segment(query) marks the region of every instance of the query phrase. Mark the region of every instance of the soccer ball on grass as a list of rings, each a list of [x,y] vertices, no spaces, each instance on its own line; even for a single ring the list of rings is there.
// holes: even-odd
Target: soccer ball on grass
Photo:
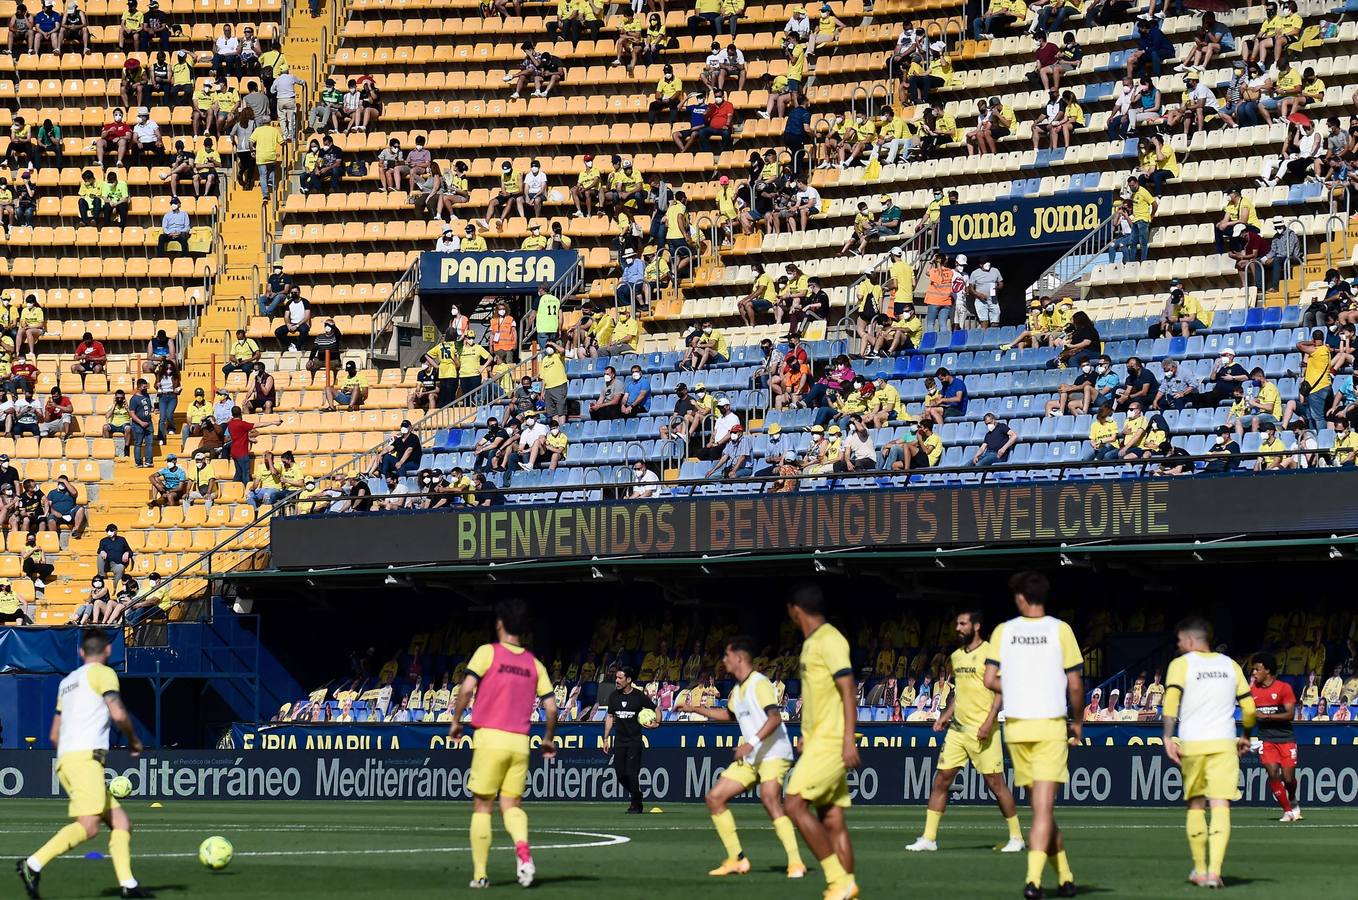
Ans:
[[[219,870],[225,868],[231,861],[233,854],[232,844],[222,836],[211,836],[204,840],[200,845],[198,852],[199,861],[206,867],[213,870]]]
[[[120,800],[129,796],[132,791],[132,783],[128,777],[120,775],[111,779],[108,789],[110,794],[116,799]]]

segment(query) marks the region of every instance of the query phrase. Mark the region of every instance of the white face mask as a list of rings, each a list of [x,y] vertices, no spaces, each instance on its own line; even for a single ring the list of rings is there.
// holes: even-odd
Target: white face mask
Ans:
[[[1105,365],[1099,365],[1098,370],[1099,374],[1107,374],[1109,371],[1109,367]]]
[[[551,357],[555,352],[554,348],[548,347],[544,352],[544,356]]]
[[[631,376],[634,381],[640,381],[642,377],[642,373],[638,372],[633,372]]]
[[[993,265],[989,262],[987,262],[982,265],[983,270],[990,271]]]
[[[560,432],[559,426],[553,426],[551,429],[551,433],[554,435]]]
[[[1141,410],[1133,409],[1128,411],[1127,415],[1129,419],[1138,419],[1141,415]]]
[[[604,380],[607,382],[612,382],[615,377],[612,373],[606,373],[604,376]]]
[[[410,434],[410,429],[407,427],[403,427],[398,431],[402,436]]]
[[[987,432],[995,430],[996,423],[987,423],[986,428]]]
[[[1081,366],[1081,371],[1086,374],[1093,372],[1093,368],[1090,364],[1085,364]]]

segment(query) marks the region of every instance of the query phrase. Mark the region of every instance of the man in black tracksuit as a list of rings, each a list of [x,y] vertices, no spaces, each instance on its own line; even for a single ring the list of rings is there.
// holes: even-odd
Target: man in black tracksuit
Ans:
[[[628,813],[642,813],[642,793],[639,780],[643,747],[642,726],[637,717],[643,709],[656,710],[655,703],[641,690],[634,685],[636,671],[630,666],[619,667],[615,680],[616,689],[609,700],[604,725],[604,753],[611,753],[618,781],[631,797]],[[658,720],[648,727],[657,727]]]

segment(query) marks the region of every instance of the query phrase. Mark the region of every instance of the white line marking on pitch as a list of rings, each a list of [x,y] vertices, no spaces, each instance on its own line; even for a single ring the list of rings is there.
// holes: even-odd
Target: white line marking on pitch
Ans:
[[[467,852],[472,848],[443,846],[423,848],[366,848],[346,850],[331,849],[266,851],[237,851],[233,857],[279,857],[341,855],[386,855],[440,852],[451,853]],[[595,838],[599,840],[572,843],[532,844],[532,850],[581,849],[615,846],[630,842],[631,838],[626,836],[594,832],[539,829],[538,834],[546,834]],[[196,858],[198,852],[145,853],[137,852],[136,858]],[[513,850],[513,845],[493,846],[493,850]],[[78,860],[80,856],[68,856],[64,860]]]

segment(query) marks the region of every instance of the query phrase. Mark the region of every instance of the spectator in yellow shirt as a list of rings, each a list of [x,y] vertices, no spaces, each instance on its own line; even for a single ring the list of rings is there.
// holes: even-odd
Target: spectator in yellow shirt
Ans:
[[[1254,472],[1281,468],[1288,450],[1286,446],[1278,435],[1276,424],[1269,423],[1264,426],[1264,438],[1259,447],[1258,452],[1262,455],[1254,460]]]
[[[666,64],[658,81],[648,111],[648,123],[654,125],[657,121],[657,117],[662,113],[668,111],[670,124],[675,125],[684,93],[682,81],[676,76],[672,65]]]

